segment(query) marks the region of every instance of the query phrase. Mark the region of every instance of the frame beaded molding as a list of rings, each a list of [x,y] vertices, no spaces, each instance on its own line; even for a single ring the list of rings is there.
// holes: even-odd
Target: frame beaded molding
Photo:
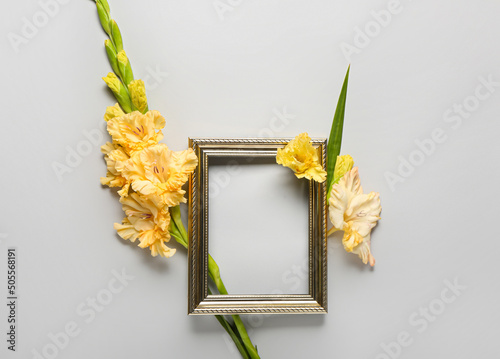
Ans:
[[[208,295],[208,185],[209,157],[276,157],[277,149],[283,147],[293,138],[226,138],[222,139],[206,138],[189,138],[189,145],[195,152],[199,159],[199,165],[190,177],[189,206],[189,275],[188,314],[193,315],[256,314],[260,313],[279,314],[319,314],[327,312],[327,256],[326,233],[326,185],[309,180],[309,293],[302,295]],[[312,139],[313,146],[318,150],[319,159],[325,169],[326,166],[326,139]]]

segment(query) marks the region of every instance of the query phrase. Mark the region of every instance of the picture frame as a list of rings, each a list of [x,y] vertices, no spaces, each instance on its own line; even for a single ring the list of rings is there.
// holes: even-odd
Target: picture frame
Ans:
[[[209,242],[208,220],[209,212],[209,175],[210,159],[224,157],[228,158],[235,157],[246,158],[248,163],[253,158],[275,158],[279,148],[283,148],[292,138],[189,138],[189,145],[198,157],[200,163],[189,179],[189,245],[188,252],[189,264],[188,315],[256,314],[261,313],[280,314],[316,314],[327,313],[327,292],[326,195],[325,183],[309,180],[309,221],[308,238],[303,239],[309,241],[308,250],[309,265],[308,294],[283,294],[215,295],[209,294],[208,280]],[[313,146],[317,149],[320,162],[326,168],[326,139],[312,139]]]

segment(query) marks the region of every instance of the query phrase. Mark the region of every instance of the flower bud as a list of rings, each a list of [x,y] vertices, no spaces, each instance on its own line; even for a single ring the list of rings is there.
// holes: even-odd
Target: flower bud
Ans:
[[[105,47],[108,59],[113,70],[116,74],[120,74],[120,71],[118,65],[116,49],[112,43],[109,39],[105,39]]]
[[[110,106],[106,108],[106,113],[105,111],[104,119],[106,122],[113,118],[118,117],[125,115],[125,114],[117,102],[114,106]]]
[[[123,44],[122,40],[121,33],[115,20],[111,20],[110,23],[110,28],[111,32],[110,36],[116,48],[117,52],[119,52],[124,49],[123,48]]]
[[[352,169],[354,163],[353,158],[349,155],[344,155],[342,156],[337,156],[337,160],[335,166],[334,174],[332,183],[337,183],[344,175],[346,173]]]
[[[121,75],[123,82],[124,80],[125,85],[128,85],[133,79],[133,74],[131,66],[127,56],[124,50],[122,50],[118,52],[117,57],[119,72]]]
[[[115,74],[110,72],[107,76],[103,78],[106,83],[113,93],[118,102],[125,112],[128,113],[132,111],[132,105],[127,91],[120,80]]]
[[[140,112],[145,113],[148,111],[148,105],[147,101],[145,85],[142,80],[132,80],[128,86],[131,98],[133,104]]]
[[[96,1],[97,10],[99,18],[101,25],[106,33],[109,35],[111,34],[110,22],[109,13],[109,6],[107,11],[106,12],[106,8],[101,1]],[[107,1],[106,4],[107,6]]]

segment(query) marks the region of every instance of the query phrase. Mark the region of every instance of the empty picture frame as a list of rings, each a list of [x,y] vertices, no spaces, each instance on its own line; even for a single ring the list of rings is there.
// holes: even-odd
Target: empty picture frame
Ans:
[[[254,138],[228,139],[194,138],[189,140],[189,144],[199,158],[199,165],[190,177],[189,206],[189,275],[188,298],[188,315],[199,315],[277,313],[294,314],[323,313],[327,312],[326,195],[325,184],[309,180],[309,238],[304,238],[309,244],[308,248],[309,267],[308,294],[252,295],[209,295],[208,281],[209,241],[208,231],[209,201],[209,174],[210,160],[219,157],[238,157],[246,159],[267,157],[272,158],[276,157],[277,149],[284,147],[292,139],[280,138]],[[326,165],[326,139],[313,139],[312,144],[317,149],[320,161],[324,169]]]

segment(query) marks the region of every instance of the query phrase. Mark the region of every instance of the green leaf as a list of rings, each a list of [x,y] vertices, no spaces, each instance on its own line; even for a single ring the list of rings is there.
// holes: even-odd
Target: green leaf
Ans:
[[[125,70],[124,78],[125,82],[127,85],[131,83],[130,82],[134,80],[133,73],[131,66],[130,61],[128,61]]]
[[[244,359],[251,359],[244,346],[241,341],[241,337],[240,339],[235,332],[230,326],[228,322],[221,316],[220,315],[216,315],[215,317],[230,336],[233,341],[235,344],[238,350]]]
[[[101,25],[106,33],[109,35],[111,34],[111,29],[109,24],[110,18],[109,19],[109,14],[100,2],[96,2],[97,10],[99,18]]]
[[[108,3],[107,0],[98,0],[103,6],[105,10],[109,13],[110,12],[110,8]]]
[[[327,181],[328,197],[333,178],[337,157],[340,153],[344,120],[346,99],[347,95],[348,81],[350,66],[349,64],[337,105],[337,106],[333,120],[329,139],[327,149]]]
[[[244,359],[251,359],[244,345],[240,336],[235,327],[231,326],[231,325],[223,316],[219,315],[215,315],[216,318],[222,326],[230,336],[234,342],[238,350]],[[208,288],[208,292],[211,296],[212,292],[211,294],[210,288]]]
[[[105,47],[108,59],[111,66],[116,75],[120,75],[120,71],[118,66],[116,49],[115,48],[111,41],[107,39],[105,42]]]
[[[115,20],[111,20],[110,22],[111,34],[110,36],[113,42],[118,53],[123,50],[123,43],[121,33],[117,24]]]
[[[120,80],[115,74],[110,72],[107,76],[103,78],[106,83],[113,93],[115,97],[125,113],[129,113],[133,111],[133,105],[130,98],[128,91],[124,86]]]
[[[260,357],[258,353],[256,348],[252,343],[249,337],[243,322],[240,317],[239,315],[233,315],[232,317],[244,345],[249,354],[251,359],[260,359]]]

